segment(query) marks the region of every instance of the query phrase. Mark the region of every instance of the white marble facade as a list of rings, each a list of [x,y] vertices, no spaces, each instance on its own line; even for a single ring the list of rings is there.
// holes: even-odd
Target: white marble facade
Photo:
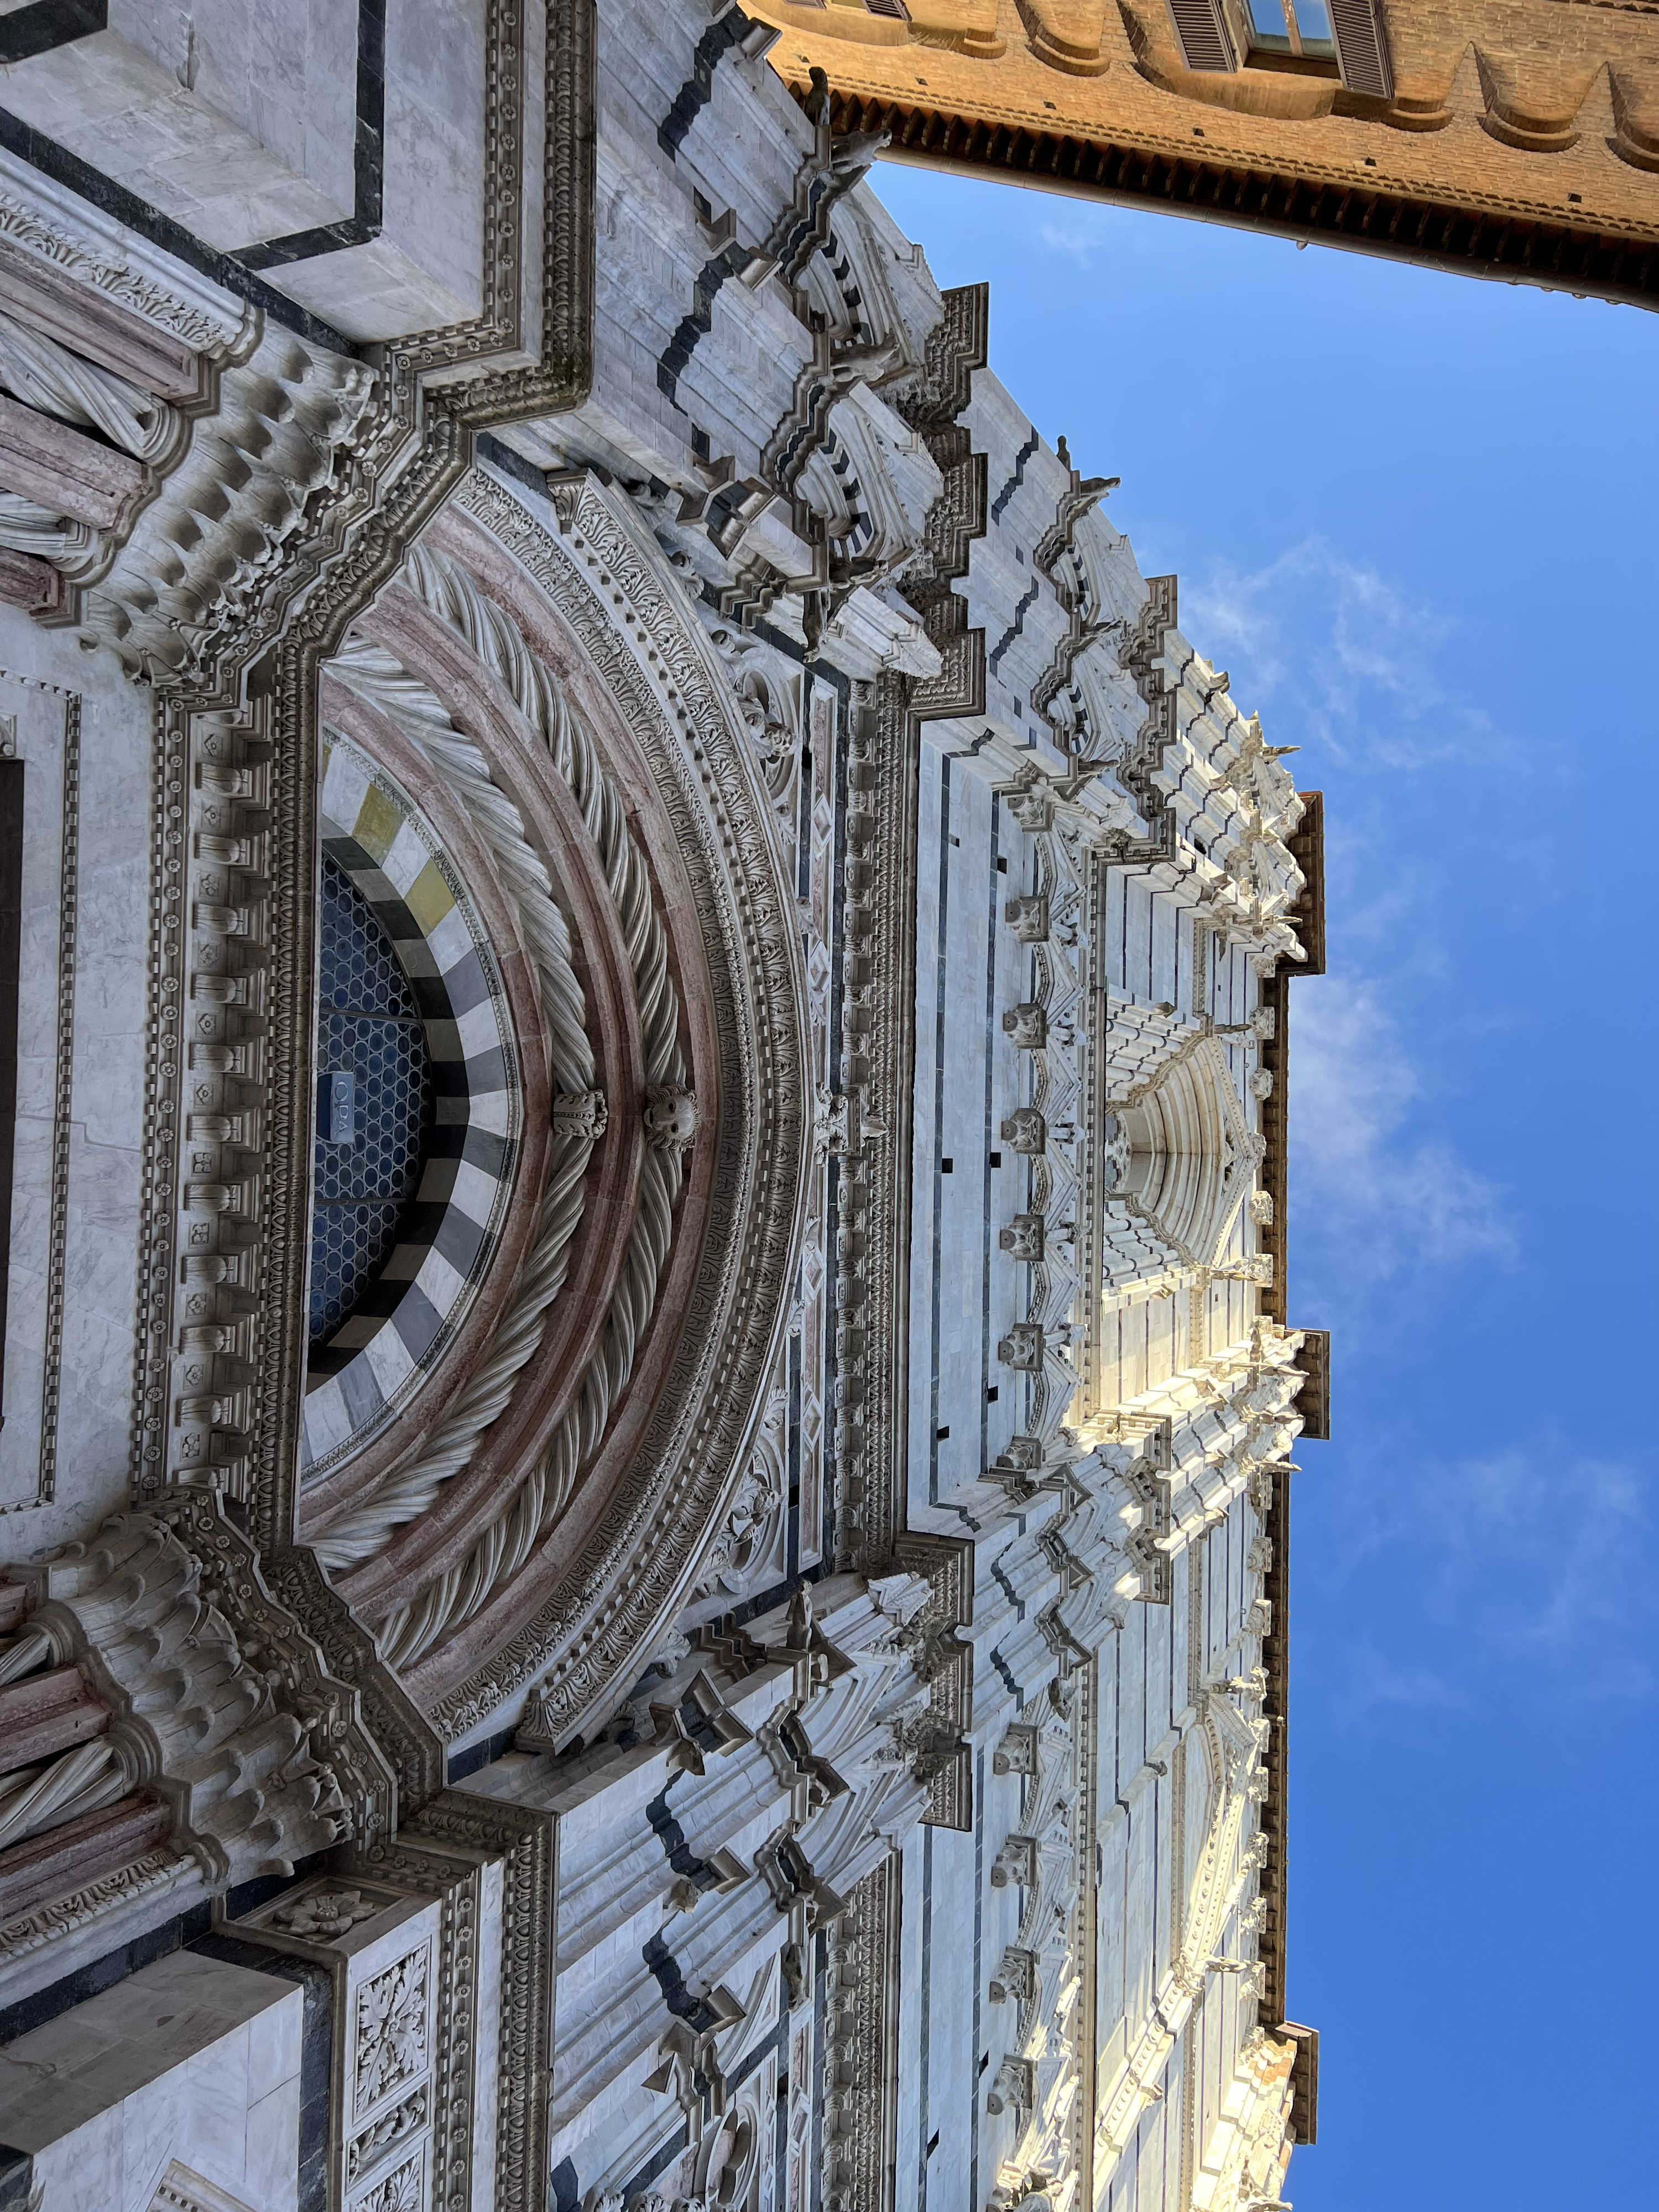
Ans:
[[[5,1376],[5,1428],[0,1431],[0,1505],[24,1516],[15,1524],[22,1556],[40,1556],[86,1528],[88,1507],[112,1510],[125,1497],[131,1428],[128,1403],[138,1266],[131,1228],[138,1206],[144,1111],[143,941],[147,904],[149,718],[144,700],[114,671],[21,625],[9,647],[0,690],[9,750],[25,763],[26,845],[20,978],[18,1114]]]
[[[865,179],[879,143],[833,140],[772,70],[769,32],[720,0],[505,0],[168,15],[116,5],[1,68],[0,756],[24,763],[15,1141],[0,1493],[0,2198],[58,2212],[1266,2212],[1315,2124],[1317,2037],[1285,2017],[1287,1454],[1323,1425],[1324,1346],[1283,1304],[1287,978],[1323,966],[1318,809],[1181,628],[1174,579],[1143,577],[1105,502],[988,369],[984,291],[943,294]],[[409,1333],[405,1395],[315,1469],[302,1452],[311,1211],[317,1063],[319,775],[344,738],[433,824],[429,860],[400,870],[368,798],[343,832],[439,1072],[398,1263],[360,1293]],[[463,908],[482,949],[441,978],[424,945]],[[417,1260],[452,1301],[410,1321]]]
[[[197,2176],[252,2212],[277,2212],[293,2204],[299,2157],[304,1998],[295,1984],[181,1951],[155,1961],[58,2018],[15,2039],[0,2056],[0,2103],[8,2144],[33,2155],[34,2185],[44,2189],[43,2204],[104,2206],[124,2212],[149,2212],[169,2183],[186,2191]]]

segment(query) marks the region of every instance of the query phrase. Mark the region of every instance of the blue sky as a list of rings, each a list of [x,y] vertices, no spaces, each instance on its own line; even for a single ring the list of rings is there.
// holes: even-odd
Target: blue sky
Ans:
[[[1656,1522],[1653,1444],[1654,1039],[1640,982],[1654,902],[1658,319],[1633,309],[1446,276],[1199,223],[882,165],[873,183],[944,283],[991,280],[991,363],[1050,441],[1062,431],[1082,471],[1123,478],[1108,509],[1148,573],[1178,572],[1182,627],[1326,799],[1330,974],[1292,986],[1291,1318],[1333,1329],[1334,1440],[1299,1447],[1293,1542],[1290,2006],[1322,2031],[1321,2141],[1291,2166],[1296,2212],[1468,2212],[1653,2201],[1649,1992],[1659,1960],[1654,1898]]]

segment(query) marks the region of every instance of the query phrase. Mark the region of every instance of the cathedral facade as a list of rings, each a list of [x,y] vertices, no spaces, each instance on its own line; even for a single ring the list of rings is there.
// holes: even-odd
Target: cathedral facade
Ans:
[[[1285,1306],[1290,979],[1323,969],[1322,809],[1181,626],[1176,579],[1143,576],[1108,502],[989,371],[986,289],[942,290],[866,181],[888,129],[850,130],[823,71],[793,91],[773,23],[716,0],[343,0],[306,13],[207,0],[190,16],[117,0],[0,18],[0,1100],[11,1127],[0,1480],[0,2205],[86,2212],[1268,2212],[1316,2122],[1317,2034],[1285,2017],[1287,1574],[1292,1447],[1327,1431],[1327,1340]]]

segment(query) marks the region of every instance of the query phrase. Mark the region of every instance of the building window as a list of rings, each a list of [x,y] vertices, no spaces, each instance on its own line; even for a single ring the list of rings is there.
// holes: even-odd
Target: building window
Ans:
[[[1242,67],[1338,78],[1350,89],[1370,97],[1389,99],[1394,85],[1388,52],[1374,0],[1167,0],[1168,11],[1185,66],[1189,71],[1231,73]]]
[[[1339,72],[1338,54],[1327,0],[1248,0],[1249,45],[1246,65],[1285,70],[1335,76]]]

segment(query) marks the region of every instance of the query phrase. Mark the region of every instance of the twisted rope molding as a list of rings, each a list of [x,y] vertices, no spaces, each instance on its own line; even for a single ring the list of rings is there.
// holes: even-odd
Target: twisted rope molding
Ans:
[[[678,1082],[684,1073],[678,1046],[679,1004],[669,970],[665,934],[653,902],[648,869],[629,830],[623,798],[602,767],[597,749],[582,722],[570,713],[556,678],[530,647],[514,621],[453,559],[422,546],[413,551],[398,580],[460,636],[475,655],[503,684],[548,748],[554,766],[575,798],[605,866],[609,891],[621,920],[635,978],[648,1083]]]
[[[105,1738],[83,1744],[45,1764],[22,1766],[0,1778],[0,1848],[107,1807],[126,1795],[137,1779],[137,1762],[125,1744]]]
[[[580,1468],[597,1449],[632,1370],[639,1343],[654,1306],[684,1170],[678,1150],[653,1148],[642,1164],[635,1221],[597,1355],[546,1452],[464,1559],[381,1624],[377,1641],[386,1663],[407,1668],[478,1611],[520,1570],[568,1500]],[[653,902],[648,870],[629,829],[625,810],[584,726],[571,714],[558,684],[509,617],[455,563],[428,549],[415,550],[399,580],[465,641],[477,658],[503,683],[574,797],[598,849],[623,933],[634,982],[648,1085],[679,1085],[684,1080],[678,994],[670,973],[666,936]],[[428,1455],[332,1528],[317,1548],[331,1563],[328,1547],[360,1546],[351,1563],[382,1550],[394,1528],[428,1509],[441,1486],[471,1460],[444,1449],[441,1431]],[[522,1348],[506,1340],[517,1311],[500,1335],[488,1370],[504,1408],[517,1374],[540,1341],[540,1328]],[[381,694],[378,701],[394,714],[401,702]],[[398,1517],[386,1526],[389,1505]]]
[[[498,868],[531,951],[547,1022],[550,1066],[559,1091],[577,1096],[592,1090],[596,1070],[586,1029],[586,1000],[571,964],[568,931],[544,866],[528,845],[519,810],[494,783],[482,752],[456,731],[441,703],[390,653],[360,639],[350,639],[328,666],[333,674],[386,714],[458,796]],[[493,1339],[490,1356],[472,1375],[417,1460],[391,1477],[321,1534],[313,1548],[325,1567],[338,1571],[362,1563],[384,1549],[398,1529],[430,1506],[442,1484],[469,1465],[484,1433],[507,1408],[519,1375],[543,1340],[548,1312],[567,1278],[570,1249],[585,1205],[585,1175],[594,1140],[576,1128],[555,1136],[534,1246],[522,1271],[513,1304]]]
[[[521,1568],[568,1500],[580,1468],[597,1449],[631,1373],[639,1343],[654,1305],[684,1170],[678,1150],[652,1148],[642,1162],[635,1221],[599,1351],[546,1452],[464,1559],[382,1623],[378,1638],[381,1656],[392,1667],[409,1667],[477,1612]],[[426,547],[412,552],[399,580],[464,640],[480,662],[499,678],[546,746],[556,769],[574,795],[596,845],[622,928],[635,985],[647,1085],[679,1085],[684,1078],[678,995],[669,970],[667,939],[653,897],[648,870],[630,832],[620,794],[605,771],[588,732],[570,712],[556,682],[507,614],[457,563]]]
[[[508,1509],[477,1540],[464,1559],[384,1621],[376,1638],[383,1659],[395,1668],[410,1667],[447,1635],[480,1612],[499,1588],[518,1572],[567,1504],[580,1468],[602,1442],[612,1409],[631,1375],[637,1345],[654,1305],[662,1265],[672,1238],[672,1208],[682,1176],[678,1154],[652,1151],[641,1170],[638,1206],[620,1280],[608,1315],[599,1352],[586,1371],[576,1402],[557,1428],[548,1450],[514,1494]]]
[[[386,714],[462,801],[514,903],[537,972],[544,1004],[549,1014],[550,1066],[559,1091],[578,1094],[594,1086],[594,1060],[586,1033],[585,995],[572,968],[568,927],[555,898],[547,869],[526,841],[522,817],[514,801],[494,782],[483,752],[455,728],[446,709],[428,686],[408,672],[394,654],[359,637],[349,637],[325,670]]]
[[[81,357],[5,313],[0,311],[0,385],[27,406],[70,422],[100,430],[118,448],[149,464],[161,464],[179,434],[179,418],[170,406],[117,374]]]

